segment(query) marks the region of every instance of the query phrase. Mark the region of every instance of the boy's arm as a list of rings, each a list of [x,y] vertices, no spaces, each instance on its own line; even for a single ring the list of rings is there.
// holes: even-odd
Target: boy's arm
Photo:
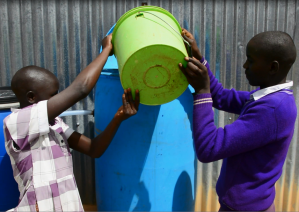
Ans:
[[[213,107],[217,108],[217,109],[232,113],[240,114],[242,108],[246,101],[248,101],[250,96],[250,92],[244,91],[237,91],[234,89],[227,89],[223,88],[222,84],[218,82],[218,81],[213,74],[210,69],[209,63],[206,61],[204,57],[199,61],[207,68],[207,69],[210,80],[210,89],[213,101]]]
[[[214,121],[214,114],[212,108],[212,100],[210,90],[209,75],[206,67],[198,61],[190,58],[186,69],[179,63],[180,68],[187,78],[190,83],[198,94],[194,96],[193,125],[193,133],[195,148],[198,159],[202,162],[210,162],[236,155],[263,146],[272,141],[275,141],[277,133],[276,117],[273,110],[264,106],[257,106],[248,110],[245,115],[240,116],[238,120],[224,128],[216,128]],[[270,124],[269,125],[265,124],[265,120]]]
[[[103,39],[102,43],[103,51],[98,55],[96,59],[91,62],[76,78],[71,85],[61,92],[49,99],[47,103],[48,118],[49,122],[73,105],[80,100],[84,98],[88,95],[95,85],[99,77],[108,57],[112,52],[112,45],[111,41],[112,37],[112,33]]]
[[[136,114],[138,110],[139,104],[139,92],[140,91],[136,90],[135,101],[133,101],[130,89],[124,91],[124,93],[122,97],[123,101],[123,105],[120,107],[112,120],[105,129],[102,133],[93,139],[91,139],[77,132],[75,132],[70,136],[68,140],[69,146],[73,149],[85,154],[93,158],[97,158],[101,156],[106,150],[110,144],[120,125],[122,121]]]
[[[249,92],[240,91],[236,91],[235,89],[228,90],[230,89],[224,89],[221,83],[219,83],[217,79],[214,76],[210,69],[209,63],[204,58],[199,50],[195,40],[192,34],[185,29],[182,29],[182,36],[190,43],[192,52],[192,55],[204,65],[206,66],[210,80],[210,91],[212,95],[213,103],[213,107],[228,112],[235,113],[239,114],[240,113],[243,106],[248,99],[249,101],[249,96],[250,96]]]
[[[245,115],[239,117],[236,121],[229,125],[227,125],[223,128],[216,128],[214,121],[214,114],[212,107],[211,94],[205,93],[207,94],[199,94],[194,96],[193,123],[193,134],[195,150],[199,160],[206,163],[215,161],[253,150],[257,148],[262,147],[276,140],[277,132],[277,122],[275,117],[274,109],[260,105],[248,109]],[[264,124],[266,119],[269,124]]]

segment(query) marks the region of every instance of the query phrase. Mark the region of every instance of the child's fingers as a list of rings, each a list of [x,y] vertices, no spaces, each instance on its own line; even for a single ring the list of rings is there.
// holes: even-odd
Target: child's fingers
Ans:
[[[193,57],[191,58],[197,61],[199,61],[197,58]]]
[[[189,44],[192,43],[193,39],[189,37],[185,34],[182,35],[186,41],[188,41]]]
[[[139,91],[137,88],[135,91],[135,100],[134,104],[136,111],[138,111],[140,102],[140,96]]]
[[[127,89],[128,93],[127,91],[128,100],[130,101],[128,101],[132,110],[134,108],[134,104],[132,96],[131,89],[129,88]]]
[[[191,41],[195,40],[194,39],[193,35],[187,30],[183,28],[182,29],[182,34],[184,37],[185,38],[189,39]]]
[[[200,61],[194,58],[189,58],[189,62],[191,62],[196,65],[196,66],[202,70],[205,70],[206,68]]]
[[[126,103],[126,101],[125,94],[122,95],[122,99],[123,107]]]
[[[108,35],[107,34],[107,38],[110,40],[112,40],[112,33]]]
[[[189,57],[185,57],[185,60],[188,61],[187,66],[185,69],[182,65],[179,65],[179,66],[181,70],[185,75],[188,79],[188,77],[192,78],[196,76],[198,74],[199,70],[199,68],[191,62]]]
[[[123,109],[124,107],[125,109],[126,102],[126,98],[124,93],[122,96]]]
[[[126,90],[125,88],[124,93],[122,96],[123,107],[125,111],[126,110],[127,112],[128,108],[129,102],[128,103],[126,92],[127,94]]]
[[[125,88],[124,91],[126,102],[128,102],[129,104],[128,92],[127,88],[126,90]]]
[[[180,69],[187,78],[189,77],[189,74],[188,73],[181,63],[179,63],[179,67]]]
[[[187,71],[189,76],[192,77],[196,77],[194,76],[198,75],[199,69],[196,65],[191,62],[188,62],[186,70]]]

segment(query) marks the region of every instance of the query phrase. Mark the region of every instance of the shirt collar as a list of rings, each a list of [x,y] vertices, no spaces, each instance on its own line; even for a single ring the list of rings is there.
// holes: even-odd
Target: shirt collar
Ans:
[[[262,89],[257,91],[250,95],[250,99],[258,100],[259,99],[267,95],[278,91],[284,89],[290,89],[293,85],[293,81],[287,81],[286,83],[280,84],[273,86]]]

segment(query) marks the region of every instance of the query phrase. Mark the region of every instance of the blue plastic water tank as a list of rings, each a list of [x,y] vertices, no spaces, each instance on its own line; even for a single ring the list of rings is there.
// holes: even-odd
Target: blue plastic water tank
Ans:
[[[194,202],[196,166],[195,152],[193,147],[192,132],[192,122],[193,98],[189,87],[179,98],[169,103],[159,106],[152,106],[140,105],[138,114],[122,123],[115,137],[105,153],[95,162],[96,176],[96,190],[98,210],[105,211],[194,211]],[[113,56],[108,59],[101,76],[96,85],[95,100],[95,131],[96,135],[101,133],[112,119],[117,110],[122,105],[122,99],[123,89],[120,82],[117,67],[115,56]],[[113,27],[108,33],[113,32]]]
[[[18,186],[14,178],[10,159],[6,151],[5,146],[5,142],[3,130],[3,122],[4,118],[10,114],[11,112],[9,108],[11,104],[8,103],[17,101],[11,91],[9,91],[10,87],[0,87],[0,105],[2,109],[0,109],[0,128],[1,126],[0,135],[0,211],[4,211],[8,210],[17,206],[19,197],[19,193]]]

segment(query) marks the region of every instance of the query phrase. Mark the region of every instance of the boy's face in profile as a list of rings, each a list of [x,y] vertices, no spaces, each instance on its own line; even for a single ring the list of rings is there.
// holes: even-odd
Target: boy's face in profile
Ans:
[[[251,40],[250,40],[246,48],[246,53],[247,59],[243,66],[245,70],[246,77],[248,80],[250,85],[255,86],[260,86],[262,89],[266,85],[269,79],[269,75],[270,65],[263,54],[263,53],[255,43]]]

